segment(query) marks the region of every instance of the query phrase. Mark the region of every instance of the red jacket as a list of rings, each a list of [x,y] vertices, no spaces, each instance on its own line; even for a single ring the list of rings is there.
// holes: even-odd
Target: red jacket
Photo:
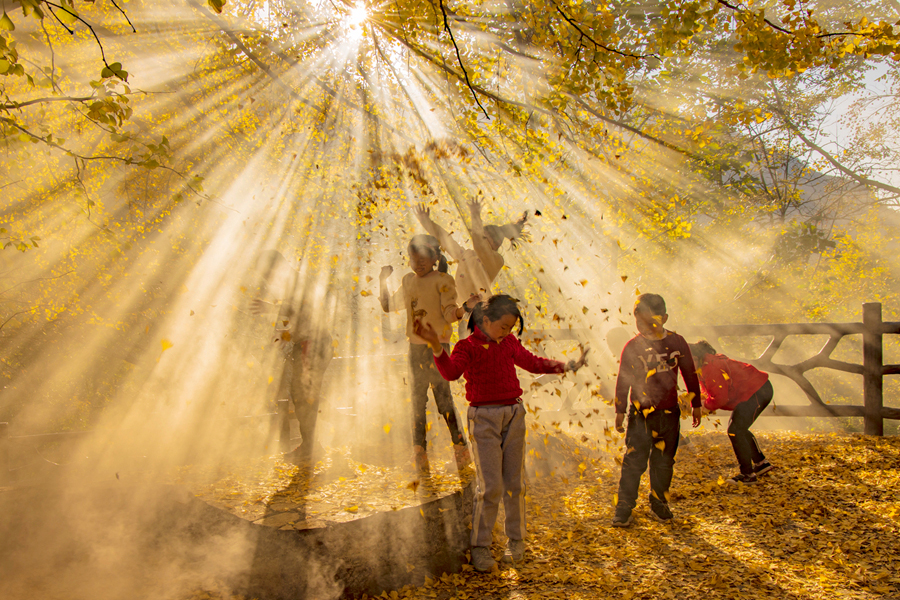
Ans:
[[[532,373],[563,373],[566,365],[562,362],[538,357],[523,347],[518,339],[513,335],[507,335],[499,344],[488,338],[477,326],[475,331],[468,337],[458,342],[449,356],[446,351],[434,359],[436,367],[445,380],[455,380],[464,374],[466,381],[466,397],[469,403],[474,406],[493,404],[515,404],[523,392],[519,382],[515,367],[518,366]]]
[[[757,369],[751,365],[731,359],[722,354],[706,355],[704,364],[699,372],[701,384],[703,391],[703,406],[710,411],[719,409],[732,410],[739,404],[751,398],[768,380],[768,374]]]

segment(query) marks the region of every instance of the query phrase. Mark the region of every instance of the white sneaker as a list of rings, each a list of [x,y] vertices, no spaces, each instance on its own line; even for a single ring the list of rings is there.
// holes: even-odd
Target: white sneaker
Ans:
[[[473,547],[471,550],[472,563],[475,570],[481,572],[489,572],[496,566],[496,562],[492,556],[489,548],[485,547]]]
[[[524,557],[525,548],[525,544],[524,540],[514,540],[510,539],[508,542],[507,549],[500,561],[507,563],[518,563],[522,561]]]

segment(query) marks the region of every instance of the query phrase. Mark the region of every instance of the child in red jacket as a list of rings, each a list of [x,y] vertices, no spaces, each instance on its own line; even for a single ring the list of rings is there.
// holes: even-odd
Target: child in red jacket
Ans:
[[[757,482],[757,476],[767,472],[774,467],[764,456],[755,437],[748,429],[773,399],[773,390],[768,374],[748,364],[731,359],[718,353],[705,339],[689,346],[697,368],[703,394],[703,405],[708,411],[721,410],[733,411],[727,431],[740,466],[740,473],[726,481],[736,484],[749,484]]]
[[[524,556],[525,513],[524,509],[525,413],[521,397],[523,392],[516,371],[517,366],[533,373],[559,373],[578,370],[584,363],[585,351],[578,361],[562,362],[539,357],[528,351],[511,332],[518,322],[520,336],[523,329],[522,317],[516,300],[505,294],[497,294],[475,307],[468,324],[471,335],[459,341],[449,356],[440,343],[436,333],[428,323],[417,322],[415,332],[429,343],[434,354],[434,363],[445,380],[455,380],[464,374],[466,379],[466,396],[470,406],[467,413],[469,433],[476,465],[477,479],[471,538],[473,567],[479,571],[489,571],[496,565],[490,551],[493,527],[502,497],[505,510],[505,532],[510,541],[503,562],[520,562]]]

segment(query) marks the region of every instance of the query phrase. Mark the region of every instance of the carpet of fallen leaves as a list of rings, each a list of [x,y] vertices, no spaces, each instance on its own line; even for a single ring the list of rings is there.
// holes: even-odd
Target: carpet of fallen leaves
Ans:
[[[301,468],[277,456],[263,457],[232,465],[229,469],[191,466],[181,468],[169,481],[188,487],[195,496],[210,504],[256,524],[285,530],[319,528],[368,516],[375,513],[419,505],[423,502],[459,491],[474,475],[474,466],[464,470],[462,481],[455,465],[447,460],[432,460],[432,475],[422,480],[408,467],[387,467],[367,464],[353,460],[347,448],[333,449],[313,466]]]
[[[482,575],[466,565],[462,572],[425,580],[424,585],[383,593],[384,598],[487,599],[591,599],[609,596],[628,599],[755,598],[804,599],[863,599],[900,598],[900,438],[877,438],[854,435],[772,432],[757,434],[765,453],[777,467],[753,486],[733,486],[724,481],[736,471],[736,463],[725,433],[688,433],[689,444],[679,448],[671,494],[674,523],[664,524],[652,519],[645,501],[648,490],[645,476],[634,523],[628,529],[610,527],[619,472],[613,454],[584,460],[564,478],[565,469],[530,480],[528,549],[523,562]],[[502,554],[503,536],[497,532],[493,549],[496,558]],[[219,594],[199,590],[194,597],[216,598]]]

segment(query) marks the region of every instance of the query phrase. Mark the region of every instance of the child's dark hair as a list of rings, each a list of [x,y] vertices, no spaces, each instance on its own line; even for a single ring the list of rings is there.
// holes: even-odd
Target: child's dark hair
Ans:
[[[509,239],[512,248],[517,248],[520,240],[529,241],[529,234],[525,230],[527,223],[528,214],[526,210],[519,220],[501,226],[493,225],[486,225],[483,229],[486,236],[499,248],[505,239]]]
[[[635,303],[634,311],[644,310],[649,312],[650,314],[659,316],[667,314],[667,310],[665,301],[662,296],[652,293],[645,293],[640,295],[639,295]]]
[[[689,346],[692,356],[695,360],[702,360],[703,357],[709,354],[717,354],[717,352],[707,340],[700,340],[693,344],[689,344]]]
[[[448,273],[448,263],[441,251],[439,240],[434,236],[426,234],[418,234],[411,239],[408,246],[408,252],[412,253],[425,254],[438,259],[438,271],[444,273]]]
[[[497,294],[492,296],[485,301],[478,303],[472,313],[468,322],[468,330],[473,333],[476,326],[480,327],[484,317],[487,317],[489,321],[496,321],[506,315],[512,315],[518,318],[519,324],[518,334],[521,335],[524,329],[524,320],[518,306],[518,301],[510,296],[505,294]]]

